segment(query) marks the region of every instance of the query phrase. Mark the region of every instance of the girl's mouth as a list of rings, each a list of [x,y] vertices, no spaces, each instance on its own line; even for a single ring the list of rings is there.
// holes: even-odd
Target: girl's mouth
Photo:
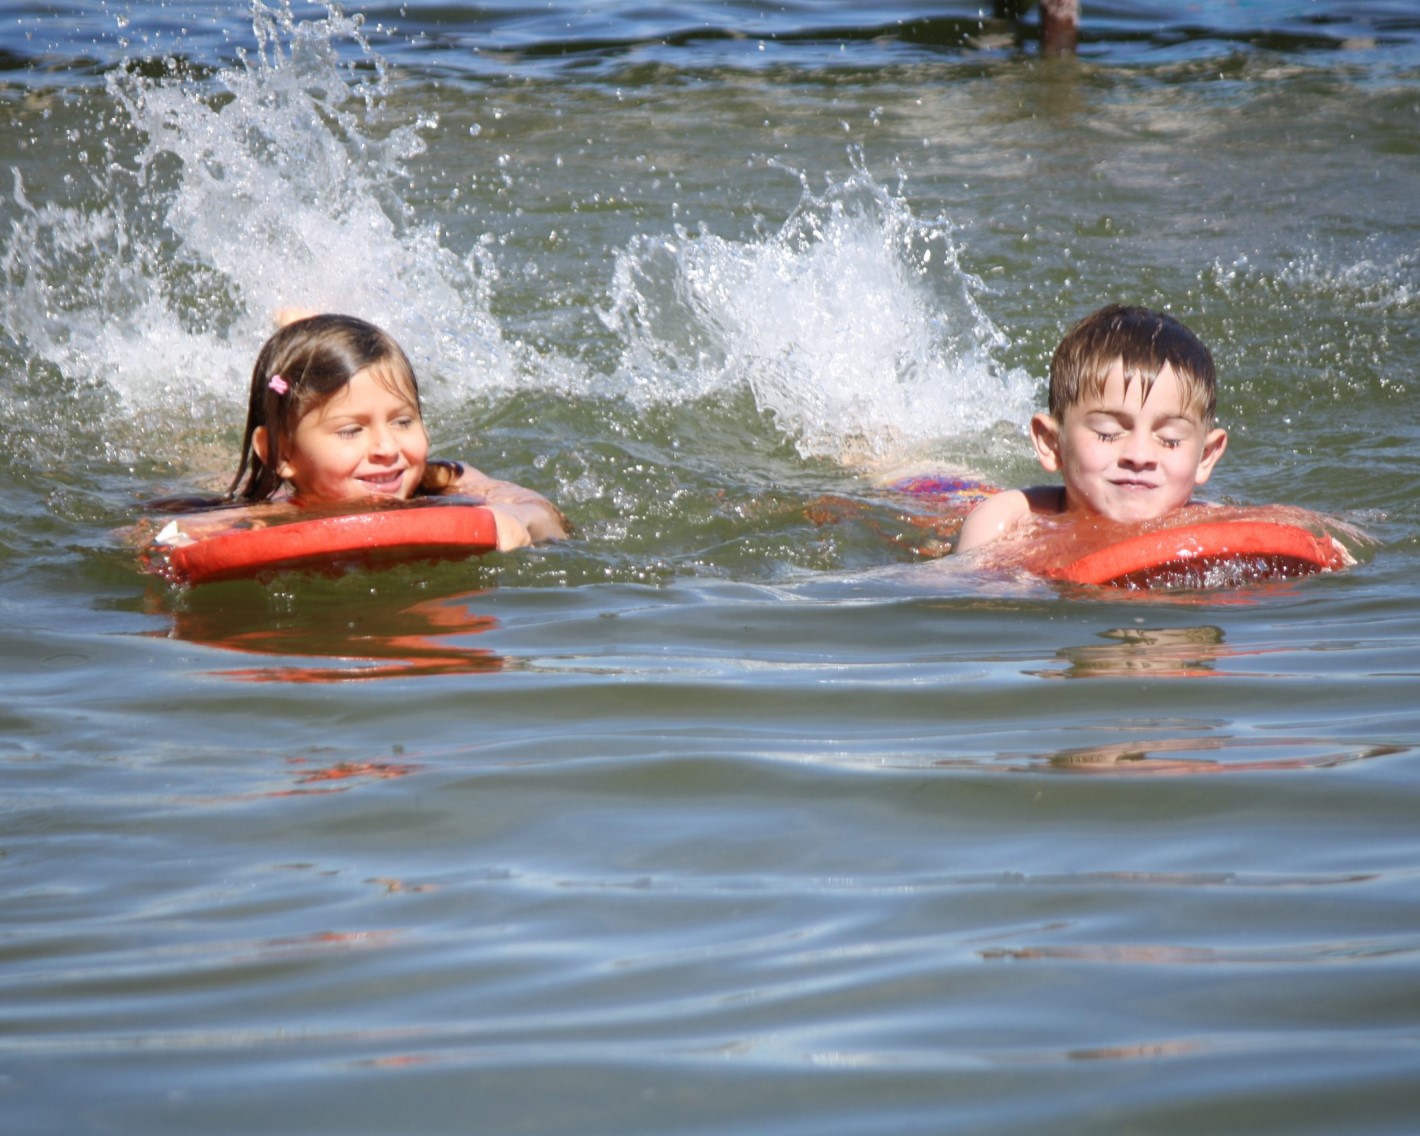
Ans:
[[[363,476],[356,479],[373,492],[384,494],[398,493],[403,483],[404,470],[400,469],[380,474]]]

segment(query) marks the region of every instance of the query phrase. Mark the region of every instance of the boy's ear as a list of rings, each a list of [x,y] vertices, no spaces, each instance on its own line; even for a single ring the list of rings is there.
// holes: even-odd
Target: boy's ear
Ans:
[[[1195,485],[1202,485],[1208,480],[1213,468],[1222,456],[1227,446],[1227,431],[1222,428],[1214,428],[1205,437],[1201,458],[1195,474]]]
[[[1062,465],[1060,446],[1060,426],[1051,415],[1040,411],[1031,417],[1030,430],[1031,440],[1040,464],[1048,472],[1058,472]]]

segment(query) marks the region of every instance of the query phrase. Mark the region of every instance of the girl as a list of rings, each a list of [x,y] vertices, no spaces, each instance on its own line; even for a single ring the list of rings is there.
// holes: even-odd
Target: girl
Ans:
[[[288,509],[367,499],[404,499],[424,495],[458,495],[489,507],[495,516],[499,551],[567,536],[564,516],[540,494],[510,482],[497,480],[455,461],[430,461],[416,378],[406,354],[388,334],[366,321],[344,315],[283,312],[277,319],[283,326],[264,344],[253,369],[248,413],[239,467],[223,501],[244,506],[249,516],[254,506],[285,502]],[[165,530],[158,540],[171,544],[218,524],[202,524],[185,532]]]

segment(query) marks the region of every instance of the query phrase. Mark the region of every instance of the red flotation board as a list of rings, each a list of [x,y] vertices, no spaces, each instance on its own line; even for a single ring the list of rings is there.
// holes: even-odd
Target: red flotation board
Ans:
[[[1147,532],[1112,543],[1049,572],[1050,577],[1078,584],[1144,587],[1186,584],[1207,586],[1209,574],[1221,572],[1250,580],[1297,577],[1345,567],[1351,560],[1337,541],[1296,524],[1240,517],[1216,520],[1204,520]]]
[[[145,555],[148,566],[173,582],[193,584],[254,576],[262,573],[304,568],[341,568],[353,564],[366,565],[419,560],[461,558],[496,550],[497,536],[494,514],[482,505],[431,503],[301,519],[259,527],[234,528],[214,533],[189,544],[170,547],[152,546]]]
[[[1327,533],[1327,520],[1304,510],[1281,506],[1253,508],[1210,506],[1187,510],[1170,522],[1159,522],[1142,530],[1101,521],[1077,526],[1068,533],[1038,532],[1028,548],[1018,550],[1007,558],[1046,578],[1077,584],[1130,588],[1215,587],[1304,576],[1346,567],[1355,562],[1345,548]],[[956,527],[982,499],[999,490],[970,476],[929,474],[904,478],[888,488],[929,503]]]

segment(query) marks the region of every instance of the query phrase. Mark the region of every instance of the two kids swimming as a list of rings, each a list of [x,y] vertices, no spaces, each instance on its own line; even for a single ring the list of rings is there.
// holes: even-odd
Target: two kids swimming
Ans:
[[[567,536],[563,515],[543,495],[452,461],[430,460],[414,369],[398,344],[383,330],[353,316],[291,314],[264,345],[253,368],[248,415],[238,470],[224,500],[248,513],[272,502],[296,509],[350,501],[456,495],[483,503],[496,515],[500,551]],[[1009,535],[1026,536],[1034,517],[1133,523],[1161,519],[1191,505],[1194,488],[1205,483],[1227,447],[1227,432],[1215,425],[1216,373],[1210,353],[1197,336],[1171,316],[1144,308],[1110,305],[1088,315],[1066,333],[1052,357],[1048,409],[1032,417],[1029,436],[1043,469],[1059,475],[1062,485],[1002,491],[985,497],[965,519],[954,552],[980,550]]]

